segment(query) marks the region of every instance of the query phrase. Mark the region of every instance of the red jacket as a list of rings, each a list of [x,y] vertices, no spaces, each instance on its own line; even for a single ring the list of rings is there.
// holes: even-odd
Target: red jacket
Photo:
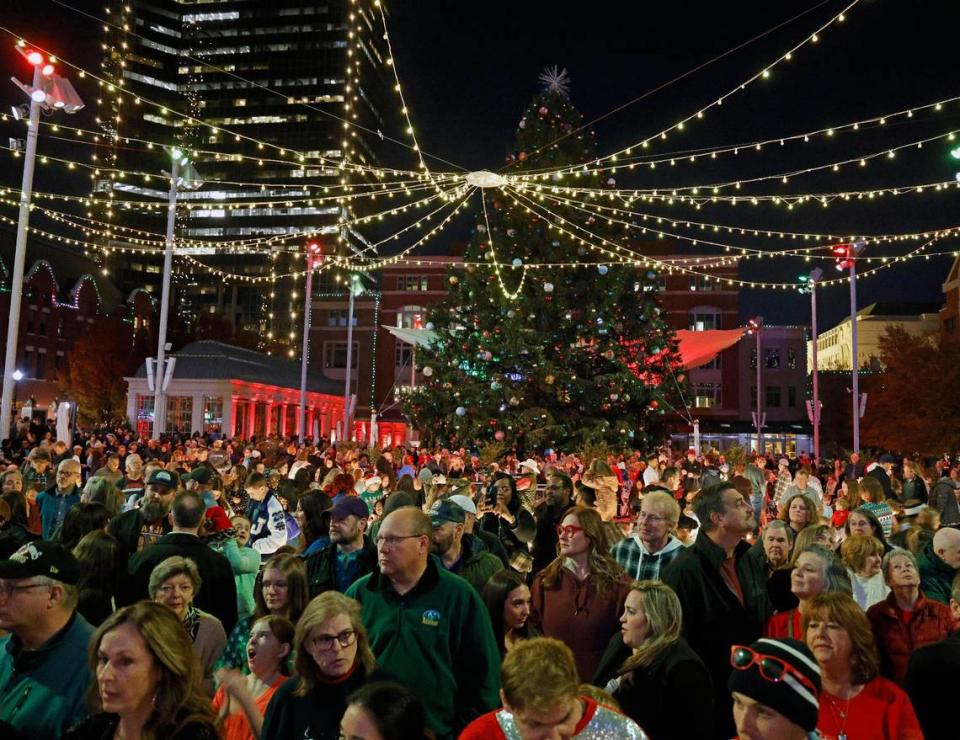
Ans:
[[[904,681],[909,656],[917,648],[940,641],[953,631],[955,624],[949,607],[938,602],[926,599],[922,592],[908,621],[904,622],[904,613],[897,604],[895,594],[891,592],[884,601],[875,604],[866,611],[880,652],[882,674],[900,684]]]

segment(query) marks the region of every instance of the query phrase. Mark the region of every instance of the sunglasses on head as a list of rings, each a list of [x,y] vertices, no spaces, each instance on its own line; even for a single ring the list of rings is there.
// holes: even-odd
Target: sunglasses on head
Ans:
[[[776,683],[783,681],[788,674],[793,677],[816,695],[817,690],[814,684],[803,674],[781,659],[777,657],[760,653],[748,647],[740,645],[734,645],[731,649],[731,657],[730,662],[732,667],[737,670],[744,671],[757,664],[760,674],[765,680]]]

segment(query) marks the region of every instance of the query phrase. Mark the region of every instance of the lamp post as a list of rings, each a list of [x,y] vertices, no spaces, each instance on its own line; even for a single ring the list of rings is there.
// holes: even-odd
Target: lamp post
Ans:
[[[815,462],[819,459],[820,445],[820,411],[818,377],[817,316],[816,285],[823,275],[822,269],[816,268],[806,276],[801,276],[801,280],[805,285],[811,296],[812,360],[812,407],[810,411],[810,418],[813,429],[813,453]]]
[[[761,362],[762,364],[760,330],[762,326],[762,316],[758,316],[748,321],[748,333],[753,333],[756,337],[756,410],[754,414],[754,423],[757,434],[757,453],[764,455],[762,430],[765,425],[765,419],[762,411]]]
[[[852,401],[852,408],[853,452],[860,452],[860,408],[858,340],[856,283],[856,259],[861,256],[865,248],[865,243],[861,241],[852,244],[838,245],[831,250],[837,258],[836,266],[839,271],[849,270],[851,326]]]
[[[83,108],[84,104],[74,90],[70,82],[55,73],[55,59],[46,57],[37,50],[28,48],[23,42],[19,42],[16,49],[33,67],[32,85],[28,86],[13,78],[13,82],[30,97],[27,138],[25,152],[11,288],[0,413],[0,441],[8,439],[10,435],[15,372],[26,249],[40,113],[61,110],[69,114],[74,113]]]
[[[348,307],[347,338],[343,422],[343,439],[348,442],[351,436],[349,431],[351,386],[352,376],[352,348],[354,307],[355,296],[360,294],[363,289],[362,283],[359,275],[352,273],[349,278],[348,287],[349,300]]]
[[[298,428],[301,444],[305,444],[307,435],[306,422],[306,399],[309,344],[309,337],[312,309],[313,278],[314,270],[323,263],[323,246],[316,242],[312,242],[306,246],[306,266],[307,270],[303,333],[301,358],[300,403],[299,423]]]
[[[154,419],[151,437],[158,441],[166,424],[166,400],[165,385],[167,380],[166,357],[167,344],[166,340],[170,298],[170,289],[175,230],[177,194],[180,189],[197,189],[202,185],[188,157],[179,148],[169,148],[168,152],[171,158],[170,185],[168,200],[168,209],[161,294],[161,302],[158,333],[157,365],[155,383]]]

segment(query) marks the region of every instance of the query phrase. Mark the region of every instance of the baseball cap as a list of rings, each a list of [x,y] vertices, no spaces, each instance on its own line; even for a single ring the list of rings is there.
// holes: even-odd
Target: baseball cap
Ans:
[[[465,520],[465,514],[464,509],[448,499],[444,499],[434,504],[430,511],[431,520],[434,527],[439,526],[446,522],[463,523]]]
[[[157,485],[164,486],[168,488],[176,488],[176,483],[173,474],[169,471],[162,469],[160,469],[153,472],[147,483],[149,485]]]
[[[195,481],[202,485],[206,485],[210,483],[211,476],[211,472],[208,467],[201,465],[183,477],[183,481]]]
[[[469,496],[461,494],[448,496],[447,500],[459,506],[465,513],[475,515],[478,513],[474,501]]]
[[[40,540],[24,545],[6,560],[0,562],[0,578],[9,579],[22,579],[43,576],[75,586],[80,579],[80,565],[71,552],[58,543]]]
[[[345,495],[333,506],[330,515],[332,519],[342,520],[351,515],[356,516],[361,519],[366,519],[369,515],[369,509],[367,504],[357,496]]]
[[[879,462],[883,464],[896,464],[896,459],[893,455],[888,453],[884,453],[879,457]]]

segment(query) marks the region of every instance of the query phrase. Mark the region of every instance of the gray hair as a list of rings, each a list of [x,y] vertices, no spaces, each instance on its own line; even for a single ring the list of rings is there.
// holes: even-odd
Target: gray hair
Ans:
[[[919,572],[918,562],[915,555],[908,550],[898,548],[894,548],[887,553],[883,558],[882,563],[882,570],[885,581],[888,581],[891,562],[894,557],[906,557],[912,564],[915,569]]]
[[[769,530],[785,530],[788,541],[792,544],[794,540],[794,533],[791,527],[784,521],[780,519],[773,519],[768,521],[764,528],[764,533]]]
[[[45,576],[36,576],[33,581],[37,585],[45,587],[52,587],[57,586],[61,588],[63,595],[61,602],[61,606],[66,610],[71,612],[75,610],[79,599],[79,590],[76,585],[70,584]]]
[[[810,553],[816,555],[824,562],[825,592],[831,593],[842,592],[852,596],[853,592],[852,583],[848,572],[844,564],[837,557],[835,553],[820,545],[811,545],[803,550],[802,553]]]
[[[194,589],[194,597],[199,593],[202,582],[196,563],[192,559],[179,556],[172,556],[162,561],[154,567],[149,577],[148,590],[151,599],[154,599],[165,581],[178,575],[185,575],[190,579]]]
[[[643,496],[642,501],[644,502],[648,501],[652,504],[659,505],[664,512],[674,530],[678,524],[681,511],[680,507],[676,499],[671,495],[662,491],[652,491]]]

